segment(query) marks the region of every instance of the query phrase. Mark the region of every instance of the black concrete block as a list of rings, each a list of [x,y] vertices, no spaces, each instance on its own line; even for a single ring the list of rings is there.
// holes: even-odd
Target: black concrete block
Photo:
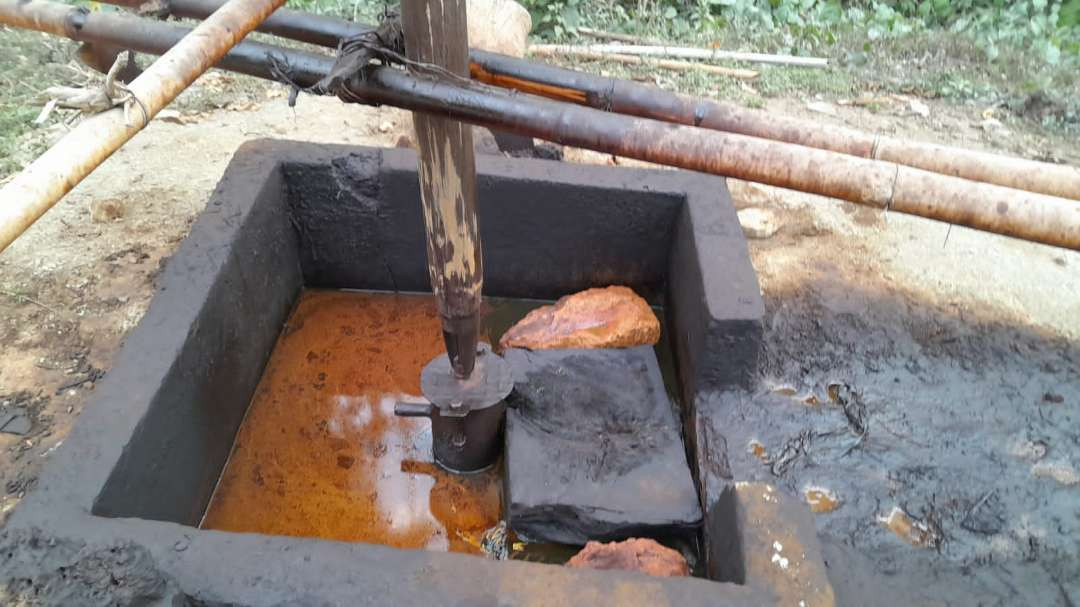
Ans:
[[[667,309],[669,326],[672,333],[683,391],[683,403],[692,404],[698,393],[732,387],[751,387],[756,382],[759,352],[761,348],[764,307],[756,275],[750,262],[747,246],[734,208],[728,197],[710,201],[705,195],[689,198],[676,224],[671,255],[667,299],[677,304]]]
[[[516,532],[529,539],[581,545],[588,540],[611,540],[637,536],[655,537],[676,534],[692,534],[701,521],[701,511],[685,453],[677,413],[667,395],[653,348],[646,346],[631,349],[526,351],[512,348],[505,355],[515,372],[515,390],[509,401],[506,431],[507,499],[510,524]]]

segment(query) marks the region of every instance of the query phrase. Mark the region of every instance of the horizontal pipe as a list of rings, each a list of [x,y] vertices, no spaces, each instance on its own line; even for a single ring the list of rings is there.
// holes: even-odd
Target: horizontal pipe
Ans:
[[[480,82],[623,114],[763,138],[909,166],[947,175],[1080,201],[1080,168],[952,147],[912,141],[781,116],[732,104],[680,95],[642,84],[575,71],[474,49],[470,52],[472,77]],[[294,39],[335,48],[339,39],[371,28],[341,20],[294,11],[281,10],[260,30]],[[168,0],[171,10],[179,16],[199,18],[208,14],[222,0]],[[123,6],[136,7],[143,0],[105,0]]]
[[[747,136],[616,114],[474,84],[470,85],[417,78],[393,68],[375,67],[346,81],[347,95],[355,100],[396,106],[565,144],[661,164],[753,181],[947,222],[1042,243],[1080,250],[1080,206],[1074,201],[950,177],[899,165]],[[299,85],[309,85],[332,67],[332,58],[243,41],[222,59],[220,66],[267,78],[270,53],[307,69],[294,75]],[[158,49],[165,45],[170,31],[184,28],[125,16],[86,14],[81,31],[99,33],[101,42],[125,46],[124,28],[97,26],[98,21],[104,18],[143,22],[149,34],[145,43],[157,38]],[[41,24],[42,31],[55,31],[51,24]],[[157,52],[147,44],[142,52]],[[53,4],[36,0],[29,4]]]
[[[152,55],[163,55],[190,32],[191,28],[140,18],[123,13],[89,12],[77,7],[51,2],[34,1],[19,3],[7,1],[0,3],[0,23],[62,36],[81,42],[103,43]],[[268,57],[273,56],[283,59],[290,68],[290,74],[296,83],[304,87],[314,85],[328,73],[334,62],[333,57],[284,48],[259,42],[243,41],[230,49],[217,63],[215,67],[270,80],[275,80]]]
[[[612,112],[762,138],[876,160],[881,160],[951,176],[1080,201],[1080,168],[946,146],[905,140],[846,128],[820,124],[735,105],[668,92],[654,87],[615,78],[604,77],[488,52],[473,50],[471,76],[481,82],[514,88],[518,82],[526,82],[530,92],[555,99],[580,103]]]
[[[259,25],[258,31],[329,48],[336,48],[340,39],[356,35],[371,30],[371,26],[305,12],[281,8]],[[160,0],[160,12],[178,17],[200,20],[206,17],[222,4],[223,0]],[[147,0],[107,0],[108,4],[138,10]]]
[[[653,66],[676,71],[699,71],[742,80],[754,80],[760,76],[758,71],[714,65],[705,63],[655,58],[648,58],[640,56],[620,54],[601,53],[578,47],[562,47],[552,50],[548,50],[534,45],[528,50],[531,57],[569,56],[596,61],[606,61],[632,65],[647,66]]]
[[[136,134],[160,111],[269,15],[286,0],[229,0],[187,35],[178,40],[157,60],[128,86],[139,106],[129,113],[122,108],[115,108],[86,118],[43,154],[0,189],[0,252],[9,245],[68,192]],[[86,16],[85,11],[70,12],[62,5],[30,1],[0,1],[0,23],[39,30],[61,35],[78,34],[80,15]],[[129,114],[135,124],[128,124]]]
[[[841,199],[860,204],[938,220],[1031,241],[1080,250],[1080,205],[1070,200],[951,177],[909,167],[746,136],[632,117],[494,90],[480,90],[446,82],[415,78],[391,68],[374,68],[362,78],[352,78],[346,83],[352,98],[428,112],[487,127],[640,160],[756,182]]]

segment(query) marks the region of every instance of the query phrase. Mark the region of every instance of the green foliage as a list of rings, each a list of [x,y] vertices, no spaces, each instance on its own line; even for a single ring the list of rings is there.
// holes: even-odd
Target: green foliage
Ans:
[[[1055,65],[1064,60],[1076,61],[1080,54],[1080,0],[635,0],[573,0],[524,0],[533,16],[536,34],[553,39],[571,38],[584,19],[591,23],[615,23],[618,29],[629,31],[646,31],[669,38],[686,38],[732,28],[774,34],[787,43],[785,51],[798,53],[832,45],[842,33],[860,32],[870,42],[932,30],[942,30],[968,36],[983,50],[990,61],[997,59],[1003,48],[1036,53],[1046,64]]]
[[[22,137],[34,128],[32,121],[41,109],[42,103],[38,98],[40,91],[51,84],[71,84],[71,72],[65,66],[70,45],[58,38],[30,31],[0,28],[3,38],[3,50],[0,54],[0,179],[18,170],[46,147],[44,141],[28,141]]]

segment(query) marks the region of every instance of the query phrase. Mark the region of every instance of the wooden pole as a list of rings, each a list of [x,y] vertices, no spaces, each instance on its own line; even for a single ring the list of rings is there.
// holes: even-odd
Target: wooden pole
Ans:
[[[600,61],[608,61],[625,64],[632,64],[658,67],[676,71],[699,71],[744,80],[754,80],[760,75],[758,71],[720,66],[710,64],[668,59],[648,59],[641,56],[601,53],[582,47],[565,45],[553,49],[530,47],[529,52],[531,56],[549,57],[562,55]]]
[[[444,338],[452,367],[458,377],[467,378],[473,371],[477,341],[483,269],[475,203],[476,187],[474,150],[471,127],[433,113],[413,112],[413,119],[419,156],[420,189],[426,229],[429,276],[442,319]],[[432,65],[468,79],[469,56],[465,0],[405,0],[402,4],[402,18],[407,58],[413,62]],[[431,71],[413,69],[414,74],[431,77]]]
[[[1080,167],[1061,165],[954,147],[904,140],[814,121],[784,116],[773,112],[743,108],[736,104],[682,95],[639,83],[584,73],[555,66],[474,50],[472,54],[472,77],[478,81],[618,113],[789,143],[865,158],[888,161],[946,175],[1054,196],[1080,200]]]
[[[724,60],[808,67],[828,67],[828,60],[824,58],[766,54],[691,47],[655,46],[646,46],[618,43],[609,44],[593,44],[574,47],[567,45],[533,45],[534,48],[552,52],[564,52],[570,48],[580,48],[600,53],[670,57],[701,60]]]
[[[134,80],[129,88],[144,109],[135,108],[130,114],[131,125],[125,117],[125,109],[117,107],[85,119],[0,190],[0,252],[8,246],[69,191],[146,125],[148,121],[215,63],[286,0],[229,0]],[[0,3],[3,13],[13,17],[2,22],[36,29],[42,17],[24,10],[33,3],[17,1]],[[64,35],[63,27],[56,33]],[[77,22],[67,25],[77,28]]]

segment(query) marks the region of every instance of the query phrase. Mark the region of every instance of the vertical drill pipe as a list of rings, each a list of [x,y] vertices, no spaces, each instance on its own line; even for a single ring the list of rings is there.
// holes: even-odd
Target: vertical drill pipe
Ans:
[[[420,189],[426,230],[429,277],[442,319],[444,339],[454,373],[459,377],[469,377],[475,364],[483,270],[475,203],[476,190],[475,161],[471,127],[439,115],[414,112],[413,119],[419,156]],[[468,44],[465,0],[405,0],[402,5],[402,21],[406,43],[406,56],[413,62],[433,65],[464,78],[468,76]]]
[[[128,124],[123,108],[115,108],[87,118],[37,159],[0,190],[0,252],[4,249],[68,192],[136,134],[162,109],[216,62],[286,0],[229,0],[225,4],[164,54],[130,84],[130,90],[143,106],[130,112],[133,124]],[[49,17],[34,12],[39,3],[21,2],[0,2],[0,13],[4,16],[3,23],[33,29],[44,29],[42,22]],[[70,22],[62,21],[62,27],[44,30],[64,36]]]

